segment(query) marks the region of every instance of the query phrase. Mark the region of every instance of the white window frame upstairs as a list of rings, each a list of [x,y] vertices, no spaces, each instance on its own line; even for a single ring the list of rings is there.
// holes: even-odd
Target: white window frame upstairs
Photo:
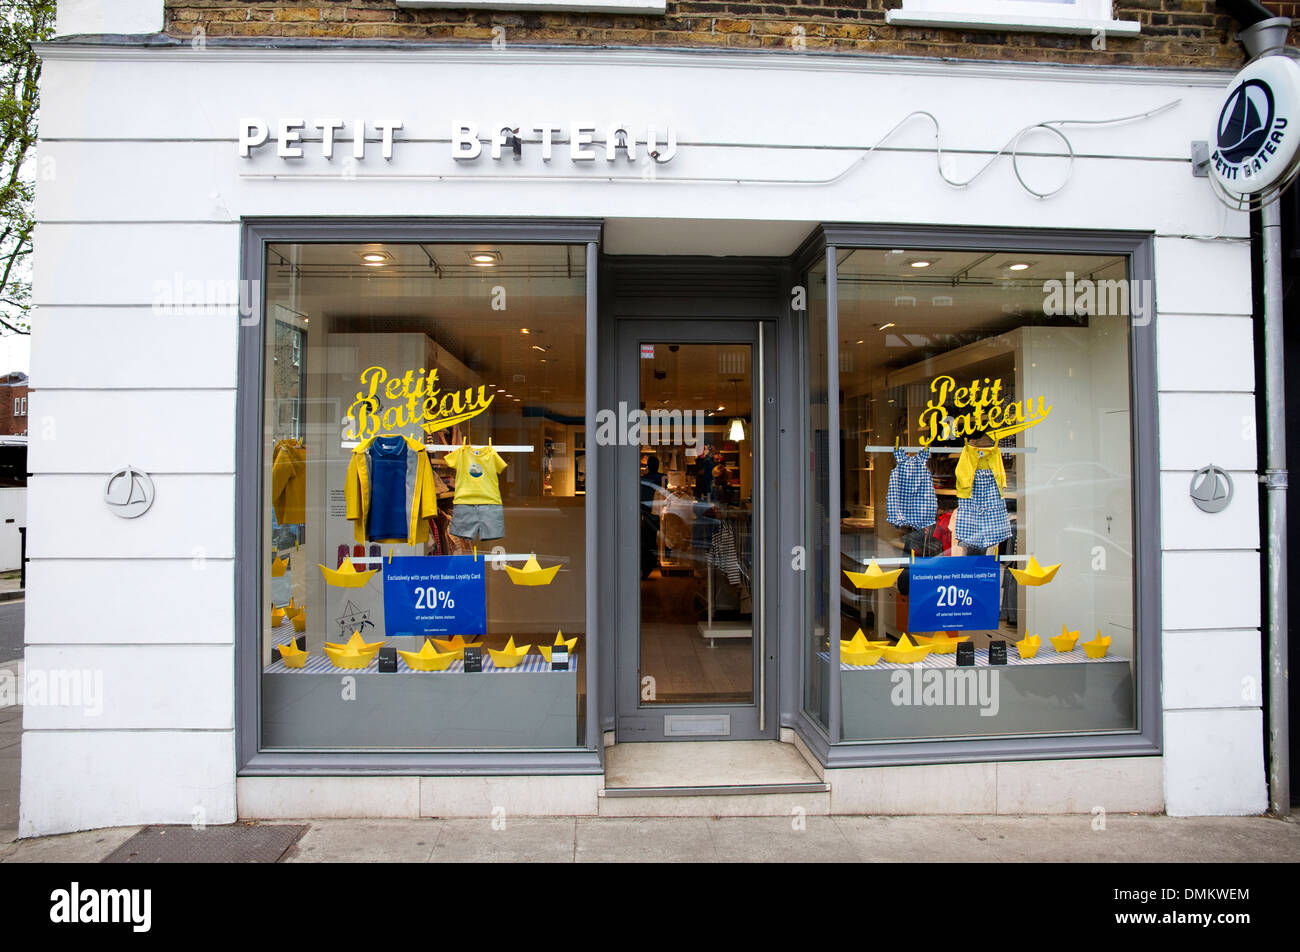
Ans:
[[[1113,19],[1113,0],[980,0],[903,0],[903,8],[886,11],[886,20],[890,25],[907,26],[996,29],[1023,32],[1050,32],[1055,33],[1137,35],[1140,31],[1140,22]]]

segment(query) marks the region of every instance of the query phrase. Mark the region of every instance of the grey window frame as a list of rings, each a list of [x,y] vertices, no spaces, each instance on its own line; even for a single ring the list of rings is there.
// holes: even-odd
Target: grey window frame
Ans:
[[[586,698],[584,746],[569,748],[509,748],[414,751],[366,751],[350,750],[297,752],[260,750],[260,654],[254,642],[261,631],[263,455],[262,420],[265,392],[264,270],[267,244],[275,242],[338,243],[377,241],[441,243],[477,242],[586,245],[586,418],[588,445],[595,445],[594,427],[597,405],[597,273],[602,221],[589,219],[349,218],[249,217],[241,220],[241,280],[259,282],[252,298],[254,313],[240,318],[236,408],[235,643],[235,739],[237,776],[458,775],[586,775],[603,773],[603,750],[597,715],[598,625],[596,537],[599,504],[595,453],[587,461],[588,494],[585,507],[587,635],[585,653]]]
[[[1008,736],[1000,738],[846,741],[841,737],[840,670],[831,665],[828,730],[798,703],[793,725],[814,755],[828,768],[1160,755],[1162,751],[1161,670],[1161,561],[1155,318],[1131,328],[1130,393],[1133,423],[1134,609],[1137,632],[1136,729],[1123,731]],[[1142,231],[996,228],[969,226],[901,226],[828,223],[817,229],[793,256],[794,274],[801,277],[823,257],[827,267],[827,354],[838,354],[837,251],[910,247],[929,249],[1124,255],[1129,261],[1129,278],[1147,281],[1154,290],[1154,234]],[[829,461],[832,499],[838,498],[839,442],[831,438]],[[840,528],[838,519],[830,518],[831,567],[839,565]],[[827,393],[839,393],[839,361],[827,360]],[[803,645],[809,633],[801,630],[798,654],[800,690],[809,674]],[[839,430],[839,401],[828,400],[828,431]],[[799,339],[808,341],[808,311],[795,314]],[[802,376],[800,392],[807,393],[809,355],[805,345],[799,371]],[[806,460],[811,438],[805,424],[801,437]],[[800,473],[800,492],[810,491],[805,473]]]

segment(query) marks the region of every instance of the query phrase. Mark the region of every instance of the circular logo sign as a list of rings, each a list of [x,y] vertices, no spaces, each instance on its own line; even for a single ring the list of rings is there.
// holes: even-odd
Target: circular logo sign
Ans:
[[[1196,471],[1192,477],[1190,493],[1193,502],[1201,511],[1213,514],[1223,511],[1231,501],[1233,493],[1233,483],[1228,473],[1217,466],[1209,465]]]
[[[105,503],[114,514],[123,518],[135,518],[144,514],[151,507],[155,494],[154,485],[149,475],[129,465],[109,475],[104,492]]]
[[[1300,104],[1300,66],[1288,56],[1274,55],[1261,58],[1247,65],[1233,80],[1222,104],[1211,140],[1211,173],[1225,190],[1234,195],[1244,195],[1261,191],[1283,179],[1292,169],[1300,152],[1300,129],[1296,126]]]

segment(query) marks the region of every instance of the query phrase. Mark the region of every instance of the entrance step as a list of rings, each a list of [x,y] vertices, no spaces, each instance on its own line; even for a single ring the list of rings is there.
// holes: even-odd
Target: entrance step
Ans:
[[[829,787],[813,771],[794,746],[773,741],[726,741],[718,742],[618,743],[606,750],[605,788],[599,793],[598,814],[602,816],[785,816],[798,813],[820,815],[829,814]]]

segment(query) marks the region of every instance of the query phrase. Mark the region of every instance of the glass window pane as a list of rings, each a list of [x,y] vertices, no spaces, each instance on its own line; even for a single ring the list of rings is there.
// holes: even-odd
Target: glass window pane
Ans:
[[[841,641],[844,740],[878,740],[1131,729],[1135,726],[1136,652],[1134,614],[1130,317],[1150,305],[1141,288],[1129,282],[1125,257],[906,249],[841,249],[838,277],[841,479],[841,591],[835,628]],[[973,665],[963,666],[965,646],[973,646]]]
[[[365,244],[280,244],[269,246],[266,263],[266,336],[264,434],[264,552],[261,706],[262,747],[273,749],[571,747],[583,743],[581,660],[585,635],[585,246],[382,243]]]

